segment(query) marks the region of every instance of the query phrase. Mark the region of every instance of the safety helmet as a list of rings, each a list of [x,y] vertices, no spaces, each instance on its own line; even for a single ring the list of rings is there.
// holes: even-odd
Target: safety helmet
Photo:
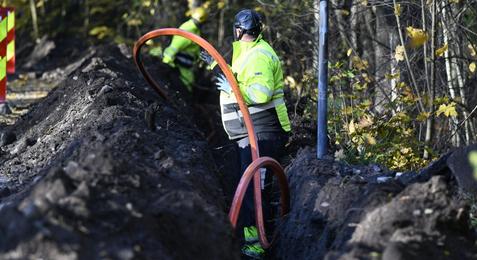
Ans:
[[[194,9],[201,6],[202,5],[202,1],[196,0],[188,0],[188,6],[189,10],[193,10]]]
[[[242,32],[236,40],[240,40],[244,33],[250,34],[251,35],[255,37],[258,37],[262,30],[262,21],[261,17],[256,11],[249,9],[244,9],[237,13],[235,17],[234,25],[234,29],[238,28],[242,29]],[[234,35],[235,37],[235,32]]]
[[[191,17],[200,23],[202,23],[206,21],[208,15],[205,9],[206,8],[200,7],[193,9],[191,13]]]

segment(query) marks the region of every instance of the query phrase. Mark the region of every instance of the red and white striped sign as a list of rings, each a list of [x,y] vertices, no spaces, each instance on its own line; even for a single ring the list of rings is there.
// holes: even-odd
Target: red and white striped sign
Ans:
[[[10,74],[14,74],[15,72],[15,8],[9,7],[7,7],[7,61],[7,73]]]
[[[7,73],[11,74],[15,73],[15,9],[10,7],[0,7],[0,104],[4,104],[6,100],[7,84]]]
[[[6,99],[7,71],[7,20],[8,12],[6,8],[0,8],[0,104],[5,103]]]

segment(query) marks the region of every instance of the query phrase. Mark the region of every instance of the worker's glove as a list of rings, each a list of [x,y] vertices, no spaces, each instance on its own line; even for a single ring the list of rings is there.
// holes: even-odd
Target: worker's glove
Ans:
[[[202,50],[199,55],[199,58],[203,61],[208,65],[211,65],[214,61],[213,57],[206,51],[204,50]]]
[[[232,90],[230,85],[227,79],[224,75],[225,74],[219,74],[216,79],[217,80],[216,84],[217,86],[217,90],[223,91],[224,92],[230,95]]]

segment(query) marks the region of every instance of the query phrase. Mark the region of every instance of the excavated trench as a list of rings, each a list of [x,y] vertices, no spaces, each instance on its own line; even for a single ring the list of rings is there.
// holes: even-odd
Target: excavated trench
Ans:
[[[199,89],[193,97],[187,97],[177,88],[178,82],[174,75],[160,66],[152,66],[148,69],[173,97],[174,104],[165,103],[141,78],[132,61],[129,48],[113,46],[86,49],[61,67],[56,78],[59,83],[47,96],[34,105],[13,125],[0,124],[0,259],[240,259],[239,241],[233,235],[227,216],[234,189],[236,165],[234,147],[225,140],[216,107],[217,94],[205,88]],[[415,259],[420,258],[449,259],[477,259],[476,237],[469,218],[475,210],[467,196],[476,192],[471,165],[467,159],[469,152],[477,150],[475,145],[448,154],[421,171],[401,174],[388,171],[376,165],[354,166],[330,160],[317,160],[313,149],[305,147],[306,131],[298,125],[289,148],[302,147],[286,168],[291,194],[291,213],[277,224],[275,241],[267,259]],[[208,83],[200,78],[199,85]]]

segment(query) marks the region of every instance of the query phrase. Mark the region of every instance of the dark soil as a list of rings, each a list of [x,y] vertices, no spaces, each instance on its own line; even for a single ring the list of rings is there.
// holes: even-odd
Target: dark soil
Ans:
[[[137,258],[160,259],[237,259],[239,251],[226,216],[226,205],[220,176],[211,157],[204,135],[184,112],[162,102],[150,87],[140,78],[130,58],[123,55],[116,46],[92,49],[82,55],[85,59],[79,68],[69,73],[65,80],[42,101],[36,105],[14,125],[0,128],[3,134],[15,135],[14,141],[6,142],[1,146],[0,165],[0,259],[42,258],[47,259],[130,259]],[[88,57],[92,50],[96,54]]]
[[[311,149],[303,149],[287,170],[292,198],[291,202],[292,210],[279,228],[279,234],[273,252],[276,259],[453,259],[477,259],[476,237],[469,224],[469,202],[462,199],[456,180],[457,174],[450,170],[452,156],[447,155],[419,173],[406,173],[398,177],[393,173],[383,171],[378,166],[352,167],[337,162],[315,159],[315,152]],[[460,175],[471,173],[461,171]],[[453,154],[463,153],[458,151]]]

